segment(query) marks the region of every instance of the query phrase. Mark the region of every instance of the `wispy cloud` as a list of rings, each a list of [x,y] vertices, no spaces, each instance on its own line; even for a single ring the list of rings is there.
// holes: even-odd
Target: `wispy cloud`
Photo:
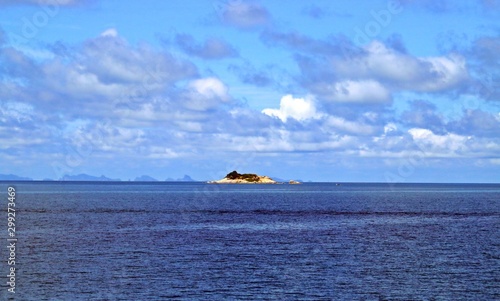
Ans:
[[[94,0],[0,0],[0,6],[5,5],[37,5],[58,6],[73,6],[88,3],[91,1],[96,1]]]
[[[175,44],[179,47],[185,52],[190,55],[199,57],[205,59],[221,59],[226,58],[238,56],[238,52],[230,45],[226,42],[220,39],[215,38],[211,38],[207,39],[204,43],[197,43],[191,35],[187,34],[179,34],[175,36]]]
[[[271,20],[271,16],[267,9],[261,5],[255,2],[249,1],[233,0],[235,1],[228,1],[222,8],[220,14],[223,22],[229,25],[235,26],[239,28],[247,29],[268,24]]]

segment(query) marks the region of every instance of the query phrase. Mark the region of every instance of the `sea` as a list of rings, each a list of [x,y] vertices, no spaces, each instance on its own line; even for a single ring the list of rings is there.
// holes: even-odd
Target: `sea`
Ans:
[[[500,300],[500,184],[406,184],[366,183],[306,183],[299,185],[248,184],[244,185],[168,182],[1,182],[0,187],[0,204],[4,213],[0,219],[3,241],[0,254],[1,300],[315,300]],[[8,186],[15,189],[15,237],[14,265],[8,264],[11,253],[8,233]],[[15,293],[11,293],[8,274],[15,267]]]

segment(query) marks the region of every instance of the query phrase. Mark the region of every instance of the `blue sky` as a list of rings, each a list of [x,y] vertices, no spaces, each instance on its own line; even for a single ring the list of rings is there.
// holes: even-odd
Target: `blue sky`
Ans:
[[[0,160],[0,173],[10,173],[39,179],[84,173],[128,180],[146,174],[161,180],[189,175],[198,180],[218,179],[233,169],[278,177],[319,181],[433,182],[500,182],[500,1],[496,0],[274,1],[207,0],[195,1],[0,0]]]

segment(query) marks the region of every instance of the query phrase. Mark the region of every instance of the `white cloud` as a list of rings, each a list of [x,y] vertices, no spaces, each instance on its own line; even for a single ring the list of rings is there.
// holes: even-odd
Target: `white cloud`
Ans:
[[[346,80],[348,81],[338,82],[327,87],[331,94],[330,99],[334,101],[356,103],[380,103],[389,102],[391,98],[390,92],[382,85],[378,82],[373,80],[366,80],[356,81]]]
[[[72,142],[73,146],[80,146],[85,145],[95,151],[97,150],[122,153],[142,145],[146,142],[146,133],[143,129],[121,127],[110,124],[96,123],[85,127],[78,128],[71,132],[66,133],[67,138]]]
[[[374,77],[374,76],[385,79],[397,79],[401,81],[408,81],[412,79],[416,76],[415,72],[418,68],[418,61],[410,56],[402,54],[394,50],[387,48],[382,42],[375,41],[364,47],[365,54],[351,59],[334,61],[334,68],[343,75],[351,78],[368,77]]]
[[[102,37],[117,37],[118,35],[118,33],[116,29],[114,28],[110,28],[104,31],[99,35]]]
[[[221,16],[225,22],[238,27],[245,28],[249,28],[265,24],[270,20],[270,16],[266,9],[260,5],[253,3],[246,2],[242,1],[228,1],[227,5],[223,9]]]
[[[148,158],[159,159],[171,159],[180,157],[180,153],[179,153],[175,151],[170,148],[158,147],[159,146],[154,146],[147,150],[145,151],[149,152]]]
[[[82,70],[95,74],[104,84],[112,83],[129,84],[133,83],[140,84],[144,89],[149,90],[160,89],[177,80],[194,75],[197,69],[189,62],[180,60],[174,57],[170,53],[163,51],[159,51],[147,44],[142,44],[139,46],[132,46],[124,39],[120,37],[114,29],[107,30],[97,38],[88,40],[84,43],[79,55],[80,59],[74,62],[80,65]]]
[[[34,107],[30,104],[23,103],[19,102],[6,102],[4,103],[0,102],[0,121],[7,124],[14,120],[20,122],[31,121],[34,115]]]
[[[280,119],[284,122],[286,122],[288,118],[292,118],[301,121],[320,118],[322,114],[317,112],[314,102],[313,98],[309,96],[305,98],[295,98],[291,95],[286,95],[281,98],[280,105],[280,109],[266,109],[262,110],[262,113],[267,114],[265,115],[276,117]]]
[[[398,128],[396,124],[391,122],[391,123],[386,124],[384,127],[384,134],[387,134],[392,132],[397,131]]]
[[[342,58],[333,58],[332,62],[335,72],[343,78],[371,81],[383,82],[386,89],[399,89],[423,92],[431,92],[442,91],[456,87],[459,84],[467,80],[468,76],[465,60],[462,56],[451,54],[447,56],[433,57],[418,57],[409,55],[387,47],[382,42],[374,41],[364,48],[365,53],[348,59]]]
[[[202,123],[194,121],[191,121],[179,120],[175,122],[175,126],[176,125],[178,130],[185,132],[203,132],[204,126]]]
[[[4,99],[12,99],[29,104],[34,104],[49,114],[57,115],[76,114],[81,117],[119,116],[117,107],[130,109],[136,109],[159,98],[166,99],[175,99],[177,91],[176,82],[182,80],[188,80],[197,74],[197,69],[191,62],[176,58],[164,50],[158,50],[145,43],[135,46],[131,45],[117,34],[116,29],[108,29],[99,36],[85,41],[79,45],[73,46],[58,44],[51,50],[53,55],[44,59],[33,60],[24,53],[13,48],[7,48],[0,52],[0,60],[9,62],[2,75],[15,80],[0,82],[0,91]],[[212,93],[219,96],[226,94],[226,88],[214,80],[193,82],[193,92],[199,91],[205,95]],[[228,100],[224,95],[223,100]]]
[[[202,96],[207,98],[211,98],[215,97],[219,98],[224,101],[226,101],[229,99],[227,87],[218,79],[213,77],[207,77],[209,78],[204,78],[191,81],[190,85],[188,86]]]
[[[347,152],[357,149],[360,142],[357,137],[346,135],[339,135],[333,134],[326,136],[326,139],[318,140],[318,131],[308,131],[304,132],[296,131],[292,131],[280,128],[270,128],[262,131],[265,133],[258,136],[235,136],[228,134],[219,134],[213,137],[215,146],[225,151],[229,150],[233,151],[248,152],[268,152],[275,153],[283,152],[306,151],[310,152],[335,150],[341,152]]]
[[[422,81],[418,87],[423,91],[428,92],[444,90],[455,86],[468,78],[465,61],[463,57],[456,55],[452,55],[445,57],[432,57],[423,59],[421,60],[432,64],[431,72],[435,75],[434,80]]]
[[[61,64],[56,63],[45,66],[44,73],[48,76],[46,85],[50,87],[50,91],[54,92],[56,91],[71,96],[79,98],[103,97],[112,97],[121,95],[123,92],[123,85],[106,83],[101,82],[96,74],[88,72],[79,66],[74,66],[74,68],[70,68]],[[53,79],[58,77],[60,77],[58,82]],[[62,74],[66,75],[63,78],[59,76]]]
[[[337,130],[357,135],[370,135],[375,132],[375,128],[372,126],[357,122],[350,121],[338,116],[328,116],[325,122],[326,127],[331,127]]]
[[[42,147],[48,144],[50,140],[46,137],[42,137],[40,132],[35,133],[30,135],[33,137],[29,137],[29,132],[22,129],[14,131],[13,132],[11,128],[7,128],[0,126],[0,137],[2,137],[2,142],[0,145],[0,150],[8,150],[23,148],[30,149],[30,147]],[[15,133],[15,135],[12,134]]]
[[[451,133],[440,135],[434,134],[431,130],[420,128],[413,128],[407,131],[412,136],[413,140],[419,147],[423,151],[430,155],[444,157],[452,157],[461,155],[469,151],[468,141],[472,138]]]
[[[203,111],[213,108],[224,102],[229,102],[231,98],[228,92],[227,86],[217,78],[213,77],[209,77],[205,78],[193,80],[187,85],[187,91],[184,95],[184,106],[190,110]]]

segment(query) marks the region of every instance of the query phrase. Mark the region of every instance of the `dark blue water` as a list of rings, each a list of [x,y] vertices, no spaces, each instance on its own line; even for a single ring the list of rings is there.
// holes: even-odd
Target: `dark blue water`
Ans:
[[[15,183],[17,209],[16,300],[337,300],[500,300],[500,185],[442,185],[419,184],[390,186],[383,184],[344,184],[340,186],[328,184],[278,185],[228,185],[172,183],[139,184],[135,183]],[[1,247],[1,275],[8,273],[6,248]],[[1,190],[2,208],[6,208],[8,184],[2,183]],[[0,297],[3,301],[12,296],[2,280]]]

